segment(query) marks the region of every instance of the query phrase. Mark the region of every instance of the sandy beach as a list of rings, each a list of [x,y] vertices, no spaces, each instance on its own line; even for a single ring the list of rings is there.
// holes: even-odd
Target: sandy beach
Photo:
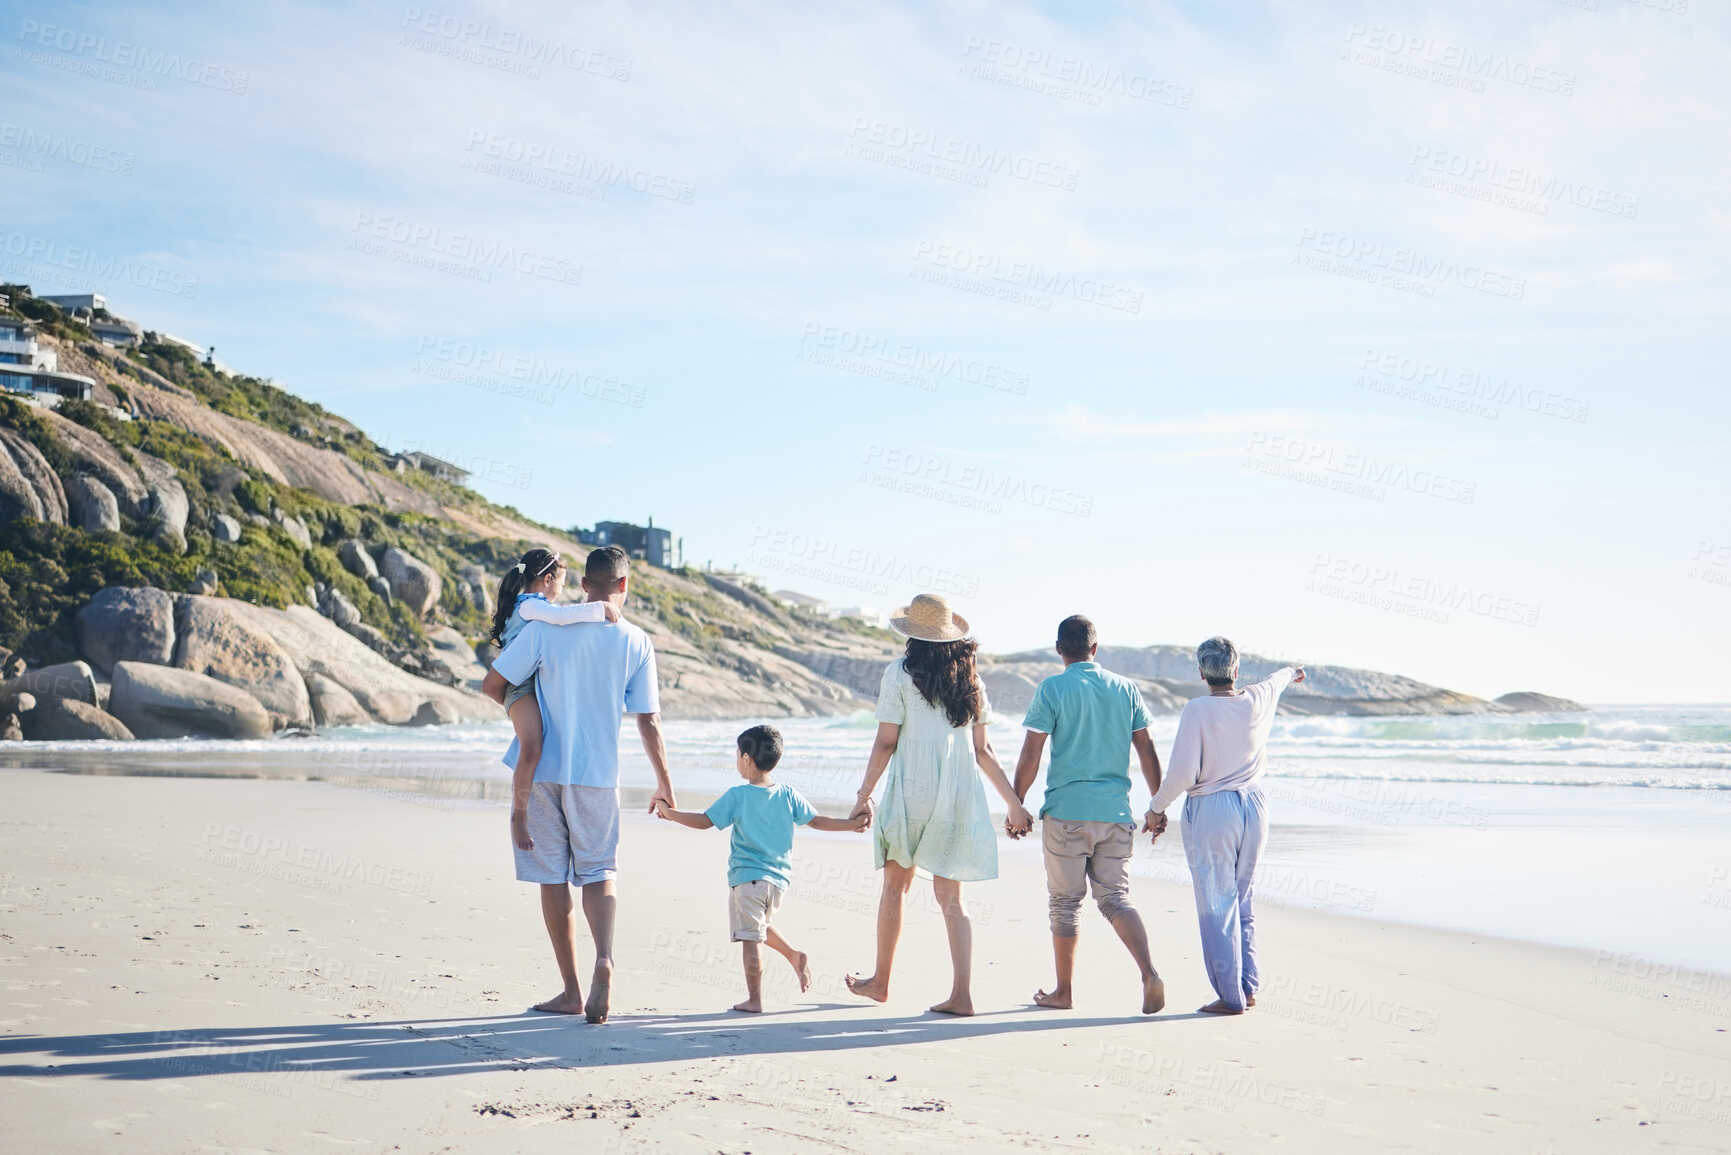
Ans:
[[[367,1151],[800,1152],[1040,1148],[1104,1151],[1722,1151],[1731,1146],[1731,979],[1607,952],[1579,953],[1286,908],[1261,915],[1265,993],[1250,1015],[1224,1020],[1191,1013],[1208,998],[1188,890],[1162,882],[1134,884],[1170,995],[1166,1014],[1137,1016],[1135,972],[1106,925],[1087,909],[1074,1012],[1037,1011],[1028,996],[1051,977],[1042,879],[1008,854],[1002,879],[970,888],[976,923],[975,1019],[953,1020],[923,1012],[948,990],[947,954],[930,895],[912,905],[893,997],[883,1008],[848,997],[840,976],[870,966],[876,882],[865,837],[803,833],[796,844],[797,879],[776,925],[812,958],[817,982],[801,997],[778,958],[767,959],[766,1015],[747,1018],[724,1009],[743,995],[737,947],[727,942],[724,837],[633,818],[624,833],[614,1021],[603,1027],[523,1011],[557,987],[532,890],[512,880],[501,808],[291,781],[72,775],[10,769],[0,869],[5,1027],[0,1102],[10,1152]]]

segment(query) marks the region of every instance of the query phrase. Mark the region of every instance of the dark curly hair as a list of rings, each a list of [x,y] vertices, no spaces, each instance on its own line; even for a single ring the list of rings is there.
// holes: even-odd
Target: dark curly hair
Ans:
[[[944,642],[933,642],[915,638],[908,638],[904,666],[914,685],[929,704],[943,710],[952,726],[960,727],[985,721],[985,696],[976,671],[977,642],[970,638]]]

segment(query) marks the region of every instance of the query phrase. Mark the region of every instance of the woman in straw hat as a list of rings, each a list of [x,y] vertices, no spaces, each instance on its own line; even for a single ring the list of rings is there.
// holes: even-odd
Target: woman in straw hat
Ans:
[[[908,639],[905,656],[885,668],[877,710],[878,730],[854,813],[870,816],[876,829],[876,863],[885,874],[879,910],[876,967],[870,978],[846,977],[852,993],[880,1002],[885,1001],[902,922],[903,901],[918,871],[931,875],[936,899],[944,915],[954,971],[950,997],[930,1009],[941,1013],[971,1015],[971,924],[961,896],[961,883],[997,877],[996,836],[980,774],[988,778],[1009,809],[1008,829],[1018,834],[1031,830],[1032,818],[1015,794],[987,737],[988,703],[974,664],[978,644],[968,636],[968,623],[939,595],[921,594],[891,618],[891,627]],[[883,799],[874,806],[871,795],[888,770]]]

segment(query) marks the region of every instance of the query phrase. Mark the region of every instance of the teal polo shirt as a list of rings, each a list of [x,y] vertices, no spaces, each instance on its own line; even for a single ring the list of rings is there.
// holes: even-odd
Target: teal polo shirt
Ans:
[[[1132,681],[1088,661],[1073,663],[1038,685],[1023,722],[1024,728],[1050,735],[1050,758],[1041,815],[1069,821],[1133,822],[1129,801],[1131,734],[1151,724],[1140,690]]]

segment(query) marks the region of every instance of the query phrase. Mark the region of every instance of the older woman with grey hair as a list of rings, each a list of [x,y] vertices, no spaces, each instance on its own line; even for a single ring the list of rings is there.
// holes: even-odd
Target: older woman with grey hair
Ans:
[[[1183,844],[1193,879],[1205,964],[1218,999],[1199,1011],[1218,1014],[1239,1014],[1254,1003],[1259,984],[1252,903],[1254,873],[1267,839],[1267,802],[1258,783],[1266,765],[1265,747],[1282,690],[1306,679],[1302,667],[1284,667],[1257,684],[1237,689],[1238,653],[1231,640],[1215,635],[1197,649],[1198,671],[1210,690],[1184,706],[1163,782],[1148,809],[1162,815],[1181,793],[1187,795],[1181,824]]]

